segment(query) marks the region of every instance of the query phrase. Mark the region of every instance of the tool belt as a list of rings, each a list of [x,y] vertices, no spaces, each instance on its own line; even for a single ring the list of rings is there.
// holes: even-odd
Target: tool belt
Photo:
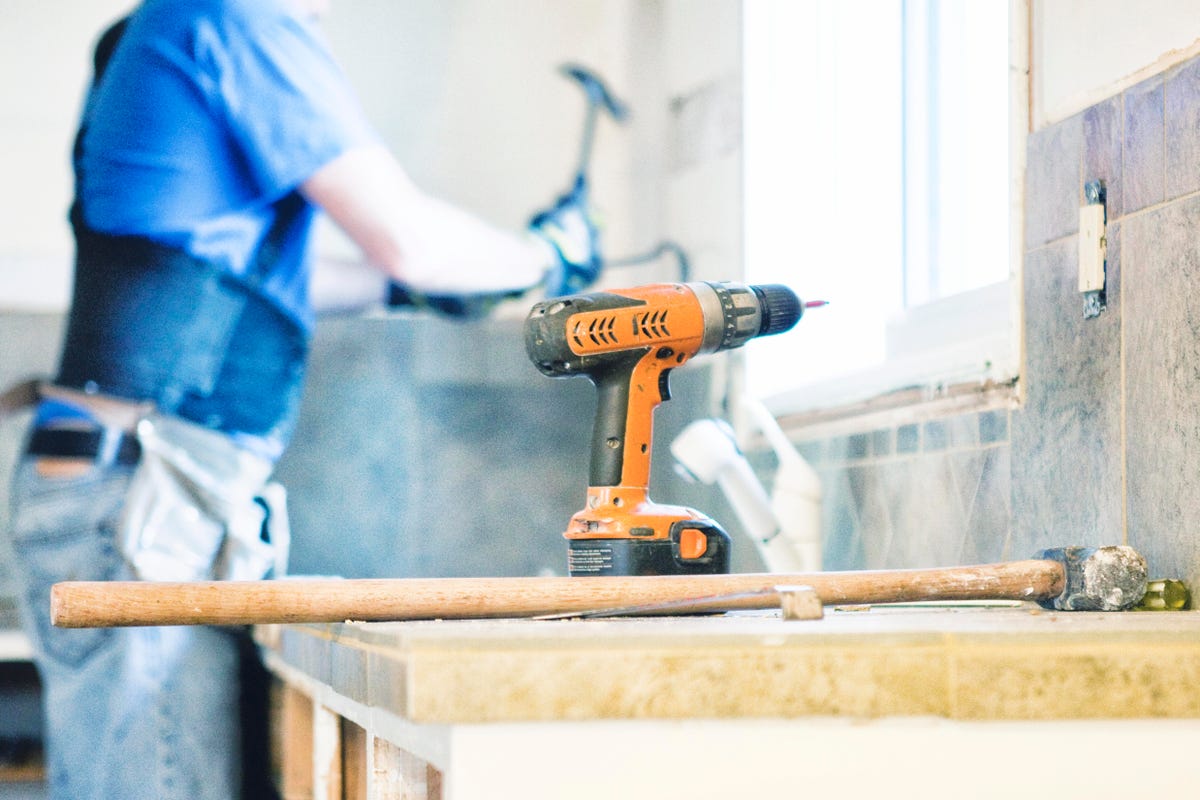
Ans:
[[[169,415],[153,413],[137,424],[137,436],[142,456],[135,469],[117,527],[117,545],[139,577],[146,580],[189,581],[212,579],[256,580],[273,573],[277,577],[284,575],[290,540],[286,510],[286,495],[281,485],[268,482],[274,463],[240,447],[230,437]]]
[[[41,397],[42,380],[35,378],[31,378],[22,381],[8,388],[0,394],[0,421],[17,412],[34,405]]]
[[[34,426],[26,444],[25,453],[31,456],[85,460],[103,464],[135,465],[141,458],[141,447],[132,426],[124,428],[88,418],[85,425],[77,427],[70,425]],[[21,411],[36,405],[42,400],[52,400],[58,394],[50,384],[40,379],[29,378],[0,393],[0,421]],[[123,405],[127,407],[126,415],[132,417],[150,409],[148,405]],[[82,420],[84,412],[78,412]],[[65,400],[66,405],[75,405]]]
[[[104,464],[134,465],[141,459],[142,449],[136,435],[111,428],[80,430],[66,428],[39,428],[32,431],[25,453],[32,456],[80,459],[85,459]]]
[[[156,408],[215,430],[287,440],[298,409],[308,348],[308,333],[264,294],[262,267],[256,260],[247,275],[233,276],[219,266],[174,247],[136,236],[112,236],[76,226],[77,252],[71,303],[55,384],[82,391],[153,403]]]
[[[139,579],[152,581],[251,580],[284,575],[291,542],[284,487],[268,480],[274,462],[241,448],[230,436],[146,407],[131,430],[91,420],[81,404],[78,416],[32,426],[24,452],[28,457],[85,460],[98,467],[118,465],[134,467],[116,530],[116,546]],[[0,419],[32,406],[54,394],[50,384],[29,379],[0,394]]]

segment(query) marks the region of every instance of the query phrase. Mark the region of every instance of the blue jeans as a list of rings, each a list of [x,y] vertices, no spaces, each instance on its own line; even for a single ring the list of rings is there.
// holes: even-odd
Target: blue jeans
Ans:
[[[20,461],[12,482],[11,537],[23,590],[22,621],[34,645],[44,692],[50,797],[54,800],[225,800],[239,796],[241,757],[237,640],[234,632],[217,628],[187,627],[92,629],[57,629],[49,624],[49,594],[52,583],[67,580],[123,580],[132,577],[114,546],[114,528],[134,466],[93,467],[79,477],[51,478],[38,475],[31,458]]]

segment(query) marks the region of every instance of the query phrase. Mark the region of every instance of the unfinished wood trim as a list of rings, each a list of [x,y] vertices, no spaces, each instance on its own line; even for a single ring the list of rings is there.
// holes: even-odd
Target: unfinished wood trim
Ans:
[[[275,678],[270,686],[270,747],[272,775],[282,800],[310,800],[313,796],[313,699],[292,685]]]
[[[343,800],[367,800],[369,791],[368,772],[368,735],[366,730],[343,716],[340,720],[341,739],[342,795]]]
[[[398,747],[384,739],[372,736],[370,746],[370,788],[366,800],[442,800],[442,776],[440,771],[422,759]]]
[[[978,411],[1016,408],[1019,402],[1018,380],[1006,383],[974,382],[935,387],[917,387],[899,390],[861,402],[833,408],[781,415],[778,423],[786,433],[799,441],[856,433]]]
[[[313,784],[312,800],[343,800],[342,777],[343,771],[340,716],[317,702],[314,702],[312,734]]]

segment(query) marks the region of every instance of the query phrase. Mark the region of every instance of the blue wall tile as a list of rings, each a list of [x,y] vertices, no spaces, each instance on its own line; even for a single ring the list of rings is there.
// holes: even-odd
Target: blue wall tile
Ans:
[[[1195,59],[1168,73],[1165,78],[1164,87],[1165,164],[1165,196],[1169,199],[1193,192],[1200,188],[1200,60]]]
[[[1164,200],[1164,137],[1163,76],[1156,76],[1127,90],[1124,95],[1124,160],[1122,172],[1123,184],[1123,213],[1128,214]]]
[[[1097,319],[1084,319],[1077,281],[1077,241],[1073,237],[1027,254],[1024,291],[1026,335],[1025,406],[1011,415],[1013,554],[1031,553],[1065,535],[1070,544],[1110,544],[1122,541],[1121,420],[1119,262],[1109,263],[1113,280],[1108,310]],[[1120,233],[1110,225],[1110,235],[1116,238]],[[1113,241],[1113,249],[1119,252],[1119,241]]]
[[[896,433],[896,452],[899,454],[916,453],[919,449],[920,445],[920,426],[913,424],[907,424],[899,427]]]
[[[1126,448],[1128,491],[1128,541],[1147,556],[1152,572],[1159,576],[1200,582],[1200,539],[1195,535],[1200,506],[1197,478],[1200,474],[1200,249],[1196,246],[1200,224],[1200,199],[1191,197],[1129,220],[1122,225],[1126,356]]]
[[[293,571],[359,577],[565,574],[566,546],[562,536],[569,519],[585,503],[596,390],[584,379],[554,380],[540,375],[528,362],[511,325],[445,327],[428,337],[428,318],[327,320],[317,327],[301,418],[293,444],[279,465],[278,475],[289,491],[294,541]],[[702,363],[673,372],[673,399],[657,409],[650,493],[654,501],[693,507],[713,517],[734,536],[734,567],[753,570],[758,564],[753,547],[738,537],[737,525],[718,488],[684,483],[674,472],[668,446],[685,424],[704,414],[710,371]],[[471,384],[471,375],[461,370],[432,368],[487,346],[495,351],[492,366],[479,364],[479,373],[507,363],[515,375],[486,375]]]
[[[871,435],[871,451],[874,456],[878,457],[889,456],[893,453],[895,436],[892,428],[874,431]]]
[[[1009,415],[1007,410],[992,410],[979,414],[979,439],[982,444],[990,444],[1008,441],[1008,423]]]
[[[1078,231],[1078,208],[1082,192],[1080,174],[1083,127],[1081,115],[1076,115],[1063,122],[1031,134],[1027,146],[1025,232],[1026,248],[1036,247]]]
[[[923,426],[923,451],[930,452],[946,450],[950,443],[950,431],[947,421],[943,419],[926,421]]]
[[[1118,95],[1087,109],[1083,115],[1084,138],[1082,184],[1102,179],[1106,188],[1108,217],[1113,220],[1123,214],[1122,195],[1122,152],[1123,108],[1122,97]]]
[[[852,486],[852,480],[861,480],[860,468],[824,470],[820,474],[823,488],[822,517],[823,543],[823,568],[829,570],[860,569],[865,561],[859,500]]]

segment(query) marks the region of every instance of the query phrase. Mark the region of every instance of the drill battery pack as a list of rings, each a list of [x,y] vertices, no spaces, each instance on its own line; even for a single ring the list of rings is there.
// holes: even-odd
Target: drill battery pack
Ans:
[[[715,523],[686,520],[673,524],[668,538],[608,538],[568,539],[568,568],[570,576],[727,574],[730,570],[731,541],[729,535]]]

